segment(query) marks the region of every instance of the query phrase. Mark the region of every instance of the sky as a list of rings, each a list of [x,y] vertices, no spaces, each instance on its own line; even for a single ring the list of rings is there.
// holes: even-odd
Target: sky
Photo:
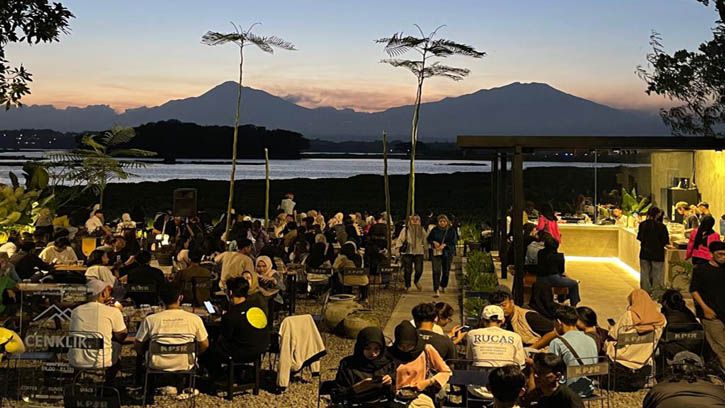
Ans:
[[[710,38],[717,13],[693,0],[485,0],[469,1],[397,0],[377,1],[321,0],[273,1],[218,0],[205,2],[193,0],[59,0],[76,15],[70,22],[71,32],[58,43],[31,46],[14,44],[7,47],[7,56],[13,65],[21,63],[34,74],[32,94],[24,99],[25,104],[50,104],[59,107],[107,104],[120,111],[131,107],[159,105],[169,100],[196,96],[223,82],[238,79],[238,49],[232,45],[213,47],[201,44],[201,36],[208,31],[231,32],[230,20],[244,27],[260,21],[254,32],[260,35],[275,35],[296,44],[298,51],[277,51],[273,56],[252,48],[245,49],[244,84],[310,107],[329,106],[373,112],[414,102],[415,80],[411,73],[378,62],[387,55],[374,40],[400,32],[415,34],[415,23],[428,32],[443,24],[439,36],[474,46],[488,54],[482,59],[450,58],[444,63],[471,69],[469,77],[459,82],[438,78],[426,81],[423,100],[430,101],[518,82],[543,82],[569,93],[619,108],[653,110],[670,103],[662,98],[644,95],[645,84],[634,74],[637,66],[645,63],[650,33],[654,30],[662,34],[666,50],[695,47]]]

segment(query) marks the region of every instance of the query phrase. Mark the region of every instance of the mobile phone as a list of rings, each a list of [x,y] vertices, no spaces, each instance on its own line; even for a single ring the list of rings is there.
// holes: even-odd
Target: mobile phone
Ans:
[[[610,318],[608,318],[607,321],[610,326],[614,326],[616,323],[614,319]]]
[[[209,314],[215,314],[216,312],[215,308],[214,307],[210,301],[205,301],[203,302],[206,309]]]
[[[467,332],[471,330],[471,327],[467,325],[464,325],[459,328],[459,331],[463,332]]]
[[[377,383],[381,383],[383,378],[383,377],[379,375],[374,375],[372,379],[372,382]]]

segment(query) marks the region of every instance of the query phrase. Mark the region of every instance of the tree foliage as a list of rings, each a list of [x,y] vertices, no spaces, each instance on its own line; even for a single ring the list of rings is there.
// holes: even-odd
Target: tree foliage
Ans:
[[[134,128],[115,127],[108,131],[100,134],[88,134],[81,136],[80,147],[71,151],[50,154],[48,166],[54,185],[63,185],[80,188],[80,192],[90,190],[99,197],[102,206],[103,200],[103,194],[108,183],[113,179],[124,180],[131,176],[130,169],[145,167],[145,163],[134,159],[141,157],[153,157],[155,153],[147,150],[122,148],[120,146],[129,143],[135,136]]]
[[[75,16],[60,3],[50,3],[46,0],[2,0],[0,4],[0,104],[5,105],[6,110],[13,106],[20,106],[22,97],[30,93],[28,82],[32,82],[32,74],[26,70],[22,64],[18,66],[12,66],[6,58],[5,46],[10,43],[26,43],[30,45],[58,41],[61,34],[68,33],[68,20]]]
[[[390,58],[380,61],[397,68],[404,68],[411,72],[417,79],[417,89],[411,128],[411,141],[408,197],[406,207],[406,219],[415,212],[415,161],[421,101],[424,81],[429,78],[436,77],[442,77],[457,81],[464,79],[471,70],[442,64],[440,60],[451,56],[461,56],[479,58],[485,57],[485,52],[477,51],[474,47],[442,38],[436,38],[437,32],[445,26],[440,26],[427,36],[419,26],[415,25],[419,33],[420,37],[397,33],[391,36],[376,40],[377,43],[384,44],[384,50]],[[420,56],[416,59],[404,59],[398,58],[410,52],[415,52]]]
[[[679,50],[669,54],[664,49],[661,34],[654,32],[649,40],[653,51],[647,55],[648,67],[637,67],[637,73],[647,84],[646,94],[662,95],[674,100],[683,101],[683,105],[660,111],[662,119],[675,135],[720,136],[725,136],[725,0],[696,0],[707,7],[713,2],[720,17],[713,29],[713,39],[700,45],[696,51]]]

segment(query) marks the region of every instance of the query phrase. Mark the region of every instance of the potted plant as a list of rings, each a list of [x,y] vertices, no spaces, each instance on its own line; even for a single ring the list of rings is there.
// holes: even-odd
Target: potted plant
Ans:
[[[490,253],[482,251],[473,251],[468,254],[466,265],[463,267],[464,275],[463,309],[465,317],[473,319],[477,321],[490,293],[494,291],[498,284],[498,278],[494,269],[493,259]],[[468,321],[464,317],[463,321]]]
[[[479,229],[476,224],[469,223],[463,224],[460,228],[460,238],[464,245],[464,255],[471,251],[480,251],[481,245],[480,239],[481,235]]]

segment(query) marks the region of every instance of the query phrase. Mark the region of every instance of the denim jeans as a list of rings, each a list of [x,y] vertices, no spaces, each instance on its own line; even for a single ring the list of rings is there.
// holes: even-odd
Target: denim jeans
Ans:
[[[640,259],[640,288],[650,293],[651,293],[654,288],[660,287],[664,287],[664,262],[660,261],[653,261],[642,259]]]
[[[420,255],[405,254],[402,258],[402,263],[404,274],[404,282],[406,288],[411,288],[411,276],[413,278],[413,282],[417,284],[420,280],[423,272],[423,261],[424,255],[420,254]],[[415,271],[414,278],[413,275],[413,268]]]
[[[577,281],[568,277],[562,275],[554,274],[556,275],[538,276],[536,280],[547,283],[553,287],[564,287],[568,288],[569,292],[569,298],[572,306],[576,306],[581,300],[579,290],[579,286]]]
[[[451,255],[449,255],[444,252],[444,254],[440,256],[432,256],[432,266],[433,282],[434,290],[441,288],[445,289],[448,285],[449,275],[451,264]]]

